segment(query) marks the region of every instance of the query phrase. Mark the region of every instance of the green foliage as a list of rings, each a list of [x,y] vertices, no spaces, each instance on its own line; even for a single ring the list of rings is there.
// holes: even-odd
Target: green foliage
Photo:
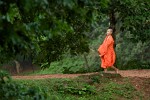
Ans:
[[[47,88],[48,98],[48,99],[57,100],[63,100],[61,99],[68,100],[111,100],[109,99],[115,100],[122,99],[126,100],[131,99],[142,98],[143,93],[138,91],[134,87],[130,82],[130,81],[125,78],[120,78],[117,76],[110,76],[113,74],[101,76],[101,73],[97,75],[87,76],[83,76],[73,79],[42,79],[42,81],[40,80],[15,80],[16,82],[24,84],[28,87],[37,86],[40,88]],[[95,79],[99,81],[99,83],[93,80]]]
[[[21,15],[20,15],[18,7],[17,8],[16,4],[10,4],[10,5],[7,15],[6,13],[6,17],[7,21],[11,23],[12,25],[14,23],[15,19],[21,20]]]
[[[93,83],[100,83],[100,78],[102,77],[96,76],[92,76],[91,79]]]
[[[85,63],[83,57],[76,56],[72,56],[71,58],[71,55],[59,61],[52,62],[50,66],[50,68],[48,64],[48,63],[41,64],[43,65],[40,67],[44,67],[45,66],[49,68],[47,68],[33,74],[48,74],[65,73],[63,74],[72,73],[83,73],[88,71],[89,70],[85,67]]]
[[[116,58],[116,64],[114,65],[120,69],[149,69],[150,67],[149,63],[150,64],[149,60],[150,56],[149,54],[150,50],[149,41],[144,41],[146,42],[139,41],[135,42],[131,40],[134,36],[131,32],[127,32],[125,33],[121,33],[116,35],[116,48],[115,48],[117,60]],[[97,32],[101,33],[97,38],[93,39],[90,43],[90,51],[88,55],[88,61],[91,67],[96,67],[98,71],[100,67],[100,62],[101,62],[97,52],[97,50],[99,46],[102,42],[104,39],[105,35],[103,29],[93,33],[96,34]],[[124,35],[124,36],[121,35],[125,34]]]
[[[116,94],[120,96],[120,97],[129,98],[127,99],[132,98],[133,94],[132,96],[132,92],[136,89],[132,87],[131,84],[122,84],[124,85],[117,84],[113,82],[111,82],[105,86],[102,90],[103,93],[105,94],[105,93],[109,95],[110,98],[113,94]]]
[[[70,56],[71,57],[66,57],[66,59],[65,59],[61,62],[60,62],[62,65],[63,70],[64,68],[63,73],[82,73],[87,71],[87,69],[85,65],[83,57],[80,55],[72,57]]]
[[[118,3],[120,3],[120,5],[117,10],[120,12],[120,18],[118,18],[122,20],[122,25],[121,30],[124,31],[129,31],[135,36],[130,39],[135,42],[141,40],[143,42],[147,41],[147,39],[148,41],[150,36],[149,33],[150,30],[149,30],[150,12],[149,13],[150,2],[147,0],[142,0],[144,1],[139,0],[133,1],[135,0],[128,0],[120,1],[118,0]],[[120,8],[122,8],[123,7],[122,11]],[[124,13],[125,12],[127,13]]]
[[[65,93],[77,95],[84,95],[91,94],[91,95],[96,93],[96,91],[95,87],[88,85],[86,85],[82,87],[77,87],[67,86],[63,87],[65,86],[59,86],[58,89],[59,92],[65,94]]]
[[[92,0],[94,1],[88,0],[40,0],[23,0],[19,1],[15,0],[12,1],[8,0],[0,0],[0,37],[2,38],[0,41],[0,63],[3,63],[13,59],[17,59],[17,55],[25,56],[23,58],[32,58],[33,63],[41,65],[43,69],[51,66],[55,66],[51,62],[62,60],[62,56],[67,50],[72,55],[84,54],[85,52],[89,52],[88,59],[90,68],[87,70],[94,71],[99,70],[99,58],[97,55],[97,49],[100,43],[104,39],[101,37],[103,34],[104,28],[106,29],[107,26],[113,24],[116,28],[116,33],[120,33],[122,39],[127,41],[123,44],[117,43],[117,52],[120,52],[117,55],[119,60],[122,59],[116,63],[120,66],[130,65],[135,66],[140,64],[130,64],[133,62],[139,62],[138,56],[134,56],[144,52],[150,52],[149,51],[149,47],[147,47],[149,43],[150,33],[149,35],[150,29],[150,14],[149,10],[150,6],[150,2],[147,0]],[[79,61],[75,59],[76,62],[69,61],[74,65],[68,64],[69,67],[63,66],[63,73],[68,73],[85,72],[83,65],[84,61]],[[149,62],[145,61],[146,57],[148,60],[149,58],[146,53],[142,57],[142,61],[140,61],[142,68],[149,68]],[[132,44],[128,46],[128,50],[124,50],[122,54],[120,50],[124,49],[125,45],[129,42]],[[130,55],[129,48],[135,46]],[[146,46],[140,52],[141,45]],[[99,39],[99,41],[93,41],[93,39]],[[75,65],[76,66],[82,66],[76,69]],[[48,64],[43,66],[43,63],[48,63]],[[65,60],[69,63],[68,59]],[[91,39],[90,44],[89,39]],[[124,56],[126,58],[123,60]],[[128,57],[126,56],[131,55]]]
[[[1,100],[21,100],[19,99],[23,100],[21,99],[26,100],[45,100],[47,98],[47,94],[45,90],[43,89],[41,89],[37,87],[26,87],[25,85],[16,83],[17,82],[12,81],[10,77],[7,73],[8,72],[0,71],[0,88],[1,86],[0,92],[0,96]]]
[[[119,33],[120,31],[124,32],[128,31],[132,33],[131,34],[136,36],[129,40],[136,42],[140,40],[143,42],[146,41],[148,41],[150,37],[150,33],[149,35],[150,29],[149,31],[150,27],[149,23],[150,21],[150,14],[149,10],[150,6],[150,2],[147,0],[104,0],[108,2],[105,2],[106,6],[101,8],[98,6],[96,7],[100,9],[101,13],[107,14],[109,18],[110,26],[115,27],[116,31],[116,33]]]
[[[149,45],[149,41],[142,42],[142,41],[137,42],[137,43],[130,41],[130,44],[128,40],[122,40],[124,39],[120,36],[122,35],[118,35],[117,37],[118,41],[116,42],[118,42],[116,46],[117,60],[117,62],[116,63],[119,68],[124,69],[146,69],[150,68],[150,66],[149,57],[150,57],[148,53],[150,49],[148,48],[150,48]],[[128,33],[126,33],[126,38],[130,38],[130,34]]]
[[[11,80],[9,79],[11,79],[9,74],[5,71],[0,70],[0,83],[6,83],[6,82]]]
[[[49,64],[54,61],[59,60],[64,52],[69,49],[71,54],[81,53],[88,52],[89,50],[86,35],[83,33],[89,31],[93,18],[92,17],[92,10],[88,7],[89,1],[78,1],[70,0],[72,1],[64,0],[59,1],[49,0],[39,1],[35,0],[9,1],[1,0],[0,7],[0,33],[1,33],[0,37],[3,38],[0,42],[1,42],[0,47],[1,48],[0,55],[4,54],[6,55],[1,57],[3,62],[5,61],[4,57],[7,56],[6,60],[15,59],[16,55],[17,54],[24,55],[33,59],[35,63],[41,64],[42,63],[49,62]],[[88,14],[91,13],[90,15]]]
[[[90,66],[87,66],[85,60],[83,56],[85,55],[79,55],[75,56],[64,54],[63,59],[59,61],[52,62],[50,66],[50,68],[48,62],[47,63],[43,63],[41,67],[48,67],[45,69],[41,70],[34,73],[32,74],[52,74],[61,73],[65,74],[74,73],[84,73],[88,72],[99,71],[100,68],[99,65],[100,67],[99,62],[100,62],[97,53],[92,54],[91,52],[89,55],[86,55],[88,60],[88,65]],[[94,58],[95,57],[97,58]]]

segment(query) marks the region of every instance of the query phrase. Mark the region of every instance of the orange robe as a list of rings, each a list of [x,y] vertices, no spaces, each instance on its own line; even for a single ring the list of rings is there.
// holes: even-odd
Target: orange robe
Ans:
[[[101,46],[100,44],[100,48],[99,46],[98,51],[101,56],[100,59],[101,57],[101,67],[103,68],[107,68],[113,66],[115,62],[116,57],[114,49],[114,40],[112,36],[110,34],[108,37],[107,35],[103,42]]]

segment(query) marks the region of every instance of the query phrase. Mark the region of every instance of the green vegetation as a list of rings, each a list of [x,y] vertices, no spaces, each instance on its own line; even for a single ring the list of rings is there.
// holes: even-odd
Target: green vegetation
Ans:
[[[36,86],[37,87],[33,86],[27,87],[24,85],[19,83],[12,80],[11,79],[9,75],[4,71],[0,71],[0,88],[1,86],[0,92],[0,96],[1,100],[45,100],[47,97],[47,91],[46,91],[43,89]]]
[[[52,62],[50,67],[47,68],[43,70],[37,71],[30,74],[44,74],[69,73],[78,73],[93,72],[98,71],[98,72],[102,70],[100,67],[100,59],[97,53],[97,48],[102,41],[104,37],[104,33],[97,38],[97,39],[90,42],[90,49],[89,53],[85,54],[87,58],[88,64],[88,66],[87,66],[83,55],[72,56],[67,54],[64,54],[63,59],[59,61]],[[136,43],[130,42],[132,43],[128,44],[128,41],[124,40],[124,41],[122,40],[123,38],[118,35],[117,36],[117,40],[116,51],[117,55],[116,66],[120,69],[149,69],[150,67],[149,52],[144,52],[149,50],[149,42],[142,43],[141,41],[140,41]],[[120,40],[123,42],[118,41]]]
[[[136,86],[137,82],[136,80],[134,84],[132,81],[132,78],[124,78],[117,74],[100,73],[92,75],[86,76],[82,76],[72,79],[56,79],[58,78],[52,79],[39,79],[41,80],[33,79],[24,80],[20,79],[12,80],[10,76],[5,72],[4,71],[0,71],[0,87],[2,87],[0,91],[0,96],[2,100],[52,100],[63,100],[61,99],[68,100],[96,100],[111,100],[109,99],[116,100],[121,100],[119,99],[128,100],[136,100],[134,99],[146,100],[149,98],[147,90],[143,90],[144,88],[148,88],[150,87],[146,87],[149,85],[150,81],[146,79],[138,78],[143,81],[141,81],[139,86],[137,90]]]
[[[100,75],[103,73],[101,73],[97,75],[87,76],[82,76],[78,78],[72,79],[51,79],[33,80],[16,80],[14,81],[25,85],[28,87],[36,86],[43,89],[46,89],[48,94],[48,99],[59,100],[63,100],[61,99],[68,100],[111,100],[109,99],[115,100],[119,100],[120,98],[126,100],[130,99],[133,100],[137,98],[142,99],[143,94],[135,89],[129,81],[125,78],[123,79],[122,77],[115,75],[114,76],[110,75],[105,75],[108,77],[104,77]]]
[[[99,62],[98,62],[98,66],[94,66],[92,68],[92,64],[93,64],[95,63],[91,61],[93,60],[89,61],[89,59],[87,56],[88,62],[89,67],[86,66],[86,63],[84,59],[83,55],[75,56],[70,56],[72,55],[65,57],[64,59],[56,62],[51,63],[51,66],[43,70],[40,70],[33,73],[26,73],[29,74],[53,74],[60,73],[67,74],[71,73],[69,74],[76,73],[81,73],[92,72],[99,71],[100,69],[100,67],[97,67],[99,66]]]
[[[27,73],[30,74],[42,74],[65,73],[80,73],[100,71],[100,60],[97,51],[105,36],[106,29],[110,26],[114,29],[115,51],[116,49],[117,60],[115,65],[120,69],[150,69],[150,44],[150,0],[0,0],[0,65],[10,64],[10,66],[0,66],[0,69],[6,69],[12,73],[14,69],[18,73],[24,68],[22,64],[20,67],[20,63],[30,59],[31,66],[34,65],[40,66],[40,69],[34,73]],[[101,74],[92,76],[85,76],[74,79],[54,79],[32,80],[12,80],[8,74],[0,70],[0,98],[3,100],[21,100],[19,99],[28,100],[43,100],[47,99],[58,100],[97,100],[101,100],[132,99],[142,99],[143,94],[136,90],[130,82],[124,78],[118,78],[118,76],[110,77],[103,77]]]
[[[11,1],[7,0],[0,0],[0,37],[2,38],[0,41],[0,63],[2,64],[7,63],[15,60],[19,62],[23,61],[27,59],[31,59],[31,62],[37,65],[41,66],[42,69],[50,67],[53,62],[62,60],[64,54],[69,55],[65,61],[68,61],[68,58],[78,56],[81,60],[83,56],[85,61],[81,62],[77,62],[83,66],[84,62],[89,71],[97,70],[99,65],[99,61],[97,55],[97,49],[100,43],[102,42],[105,30],[109,25],[115,29],[114,38],[116,42],[117,60],[117,66],[122,69],[131,68],[149,68],[149,54],[148,56],[149,51],[150,25],[150,11],[149,13],[150,4],[149,0],[122,0],[124,1],[116,0],[77,0],[43,0],[39,1],[35,0],[23,0],[19,1],[15,0]],[[84,72],[82,68],[80,68],[75,70],[78,72]],[[72,71],[70,67],[66,69]],[[87,61],[85,57],[89,57]],[[72,63],[72,66],[77,66]]]

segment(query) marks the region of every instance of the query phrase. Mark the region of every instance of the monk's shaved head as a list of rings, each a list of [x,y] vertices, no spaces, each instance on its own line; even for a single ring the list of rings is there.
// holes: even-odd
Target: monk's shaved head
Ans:
[[[113,29],[109,28],[107,29],[107,33],[105,34],[110,35],[113,33]]]
[[[107,28],[110,29],[113,33],[113,28],[111,27]]]

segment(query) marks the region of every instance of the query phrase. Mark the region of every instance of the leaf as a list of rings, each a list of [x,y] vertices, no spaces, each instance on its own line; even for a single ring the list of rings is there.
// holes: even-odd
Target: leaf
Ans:
[[[63,5],[69,7],[71,10],[75,5],[75,4],[73,0],[63,0]]]
[[[16,4],[10,4],[9,10],[8,11],[6,15],[7,17],[7,21],[11,23],[12,25],[14,22],[16,17],[18,20],[21,20],[21,18],[18,7],[17,8]]]

